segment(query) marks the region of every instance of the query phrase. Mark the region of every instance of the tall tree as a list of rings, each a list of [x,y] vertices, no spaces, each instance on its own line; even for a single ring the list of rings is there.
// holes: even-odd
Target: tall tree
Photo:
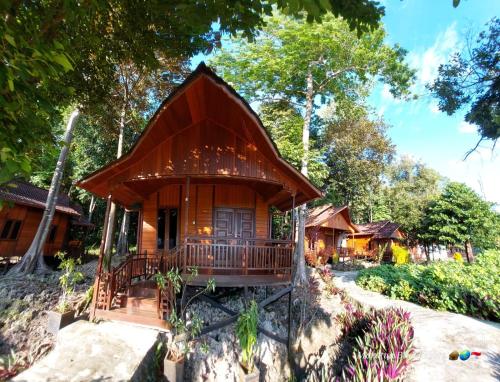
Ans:
[[[302,154],[300,170],[305,176],[309,175],[311,126],[319,103],[345,99],[355,99],[366,94],[367,87],[372,83],[373,79],[379,79],[390,85],[392,93],[396,96],[406,95],[414,74],[403,62],[405,51],[398,46],[390,47],[384,43],[385,33],[382,28],[364,34],[359,38],[351,32],[346,22],[329,14],[325,15],[321,23],[306,23],[304,18],[295,19],[276,13],[266,19],[266,25],[253,42],[239,35],[212,60],[222,76],[236,87],[248,99],[265,103],[284,102],[297,110],[302,117]],[[299,210],[297,247],[295,259],[296,263],[296,283],[305,282],[304,240],[305,222],[307,208],[304,204]]]
[[[492,209],[492,204],[481,199],[479,195],[463,183],[450,182],[444,189],[441,195],[430,204],[425,214],[424,221],[425,229],[420,236],[426,242],[459,246],[465,248],[467,259],[470,263],[473,259],[472,246],[483,249],[495,247],[498,243],[500,232],[498,226],[499,214]]]
[[[379,190],[383,171],[392,159],[395,149],[386,133],[387,128],[383,120],[378,117],[371,116],[363,105],[354,105],[349,102],[345,105],[337,104],[329,108],[325,114],[322,141],[326,149],[326,160],[329,170],[329,175],[326,188],[328,201],[336,205],[349,205],[353,220],[359,223],[373,220],[373,195]]]
[[[271,14],[273,6],[295,15],[305,11],[310,20],[319,20],[328,10],[344,17],[352,28],[360,32],[376,27],[385,10],[377,2],[370,0],[352,0],[347,7],[344,0],[254,1],[184,1],[168,2],[157,0],[142,2],[124,2],[120,0],[93,0],[82,3],[78,2],[7,0],[0,2],[0,54],[3,64],[0,69],[0,184],[18,176],[27,176],[31,173],[30,161],[37,156],[39,143],[50,136],[50,126],[62,120],[59,110],[77,99],[80,103],[98,105],[108,92],[116,63],[130,60],[142,64],[150,65],[156,62],[155,52],[160,51],[171,57],[182,55],[188,56],[212,47],[219,33],[240,31],[249,37],[264,23],[263,14]],[[214,32],[212,28],[214,22],[218,23],[220,31]]]
[[[500,136],[500,57],[499,53],[500,39],[500,19],[494,17],[487,25],[487,29],[481,32],[474,43],[470,37],[467,41],[467,45],[463,52],[455,54],[448,63],[440,66],[437,79],[429,85],[429,89],[439,101],[439,109],[450,115],[465,108],[469,109],[465,117],[466,122],[477,125],[481,139],[469,153],[475,150],[483,139],[489,139],[495,142]]]
[[[239,29],[248,37],[263,23],[263,14],[272,12],[273,4],[292,14],[297,14],[305,10],[310,20],[318,20],[328,9],[344,16],[352,28],[361,31],[376,26],[384,10],[375,1],[357,0],[348,8],[342,0],[294,2],[292,7],[287,1],[271,2],[248,1],[242,6],[241,2],[204,2],[192,1],[168,3],[157,0],[139,3],[95,0],[85,4],[53,1],[34,3],[27,1],[9,0],[0,5],[1,18],[0,27],[2,41],[1,50],[5,65],[0,68],[0,99],[2,108],[1,123],[0,135],[2,143],[0,161],[6,165],[0,168],[0,182],[5,182],[17,175],[31,172],[29,150],[36,146],[35,142],[49,132],[48,117],[52,114],[58,117],[57,108],[74,102],[84,111],[106,99],[115,81],[114,72],[117,64],[129,62],[150,67],[158,67],[157,52],[161,52],[167,56],[187,56],[212,47],[220,33],[213,33],[212,24],[217,20],[221,32],[235,33]],[[50,215],[48,219],[43,219],[38,231],[43,232],[51,222]],[[29,256],[43,259],[40,251],[30,252]],[[23,272],[34,272],[34,266],[23,267]],[[64,76],[58,75],[62,67],[66,72]],[[35,248],[43,248],[42,242],[36,243]],[[31,265],[40,261],[25,260]],[[61,176],[55,173],[54,178],[60,180]],[[37,241],[44,236],[36,234]],[[20,266],[12,271],[19,272]],[[49,199],[47,205],[55,202]]]
[[[125,131],[127,126],[135,132],[140,132],[144,125],[144,116],[152,113],[157,104],[173,90],[174,85],[188,73],[188,61],[182,58],[174,58],[162,57],[161,62],[161,67],[150,69],[146,67],[139,67],[132,62],[120,63],[117,67],[116,74],[117,78],[116,86],[112,88],[112,93],[107,102],[94,114],[101,124],[111,130],[117,126],[117,151],[116,158],[120,158],[124,151]],[[105,253],[109,261],[112,255],[116,220],[116,203],[111,203],[105,246]],[[122,219],[117,246],[117,255],[123,255],[128,249],[128,239],[129,211],[125,210]]]
[[[442,178],[436,171],[408,157],[402,157],[400,160],[388,166],[384,172],[383,179],[383,184],[374,198],[374,220],[381,220],[388,219],[401,224],[401,229],[406,235],[409,244],[414,244],[417,240],[419,235],[422,231],[422,221],[424,217],[426,209],[431,201],[439,196]]]
[[[78,108],[71,113],[68,120],[66,129],[63,140],[63,146],[60,153],[53,176],[49,190],[47,200],[40,225],[30,246],[26,253],[22,258],[10,272],[13,273],[29,273],[37,267],[41,271],[46,271],[47,269],[43,259],[43,247],[49,231],[56,207],[59,191],[65,163],[69,151],[73,133],[79,114]]]

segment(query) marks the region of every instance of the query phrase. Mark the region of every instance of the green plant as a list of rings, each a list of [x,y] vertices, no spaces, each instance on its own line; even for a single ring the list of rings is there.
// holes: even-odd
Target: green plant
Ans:
[[[459,253],[457,252],[453,254],[453,259],[458,262],[460,263],[464,263],[462,262],[464,261],[462,255]]]
[[[393,259],[394,263],[398,265],[406,264],[410,262],[410,258],[408,250],[406,248],[399,246],[395,245],[392,247]]]
[[[179,313],[177,307],[176,298],[174,298],[172,311],[169,316],[168,320],[175,332],[176,337],[166,352],[167,357],[172,360],[177,361],[181,360],[191,349],[191,341],[200,334],[204,322],[196,315],[192,316],[189,323],[184,319],[187,308],[194,299],[203,293],[215,291],[215,280],[211,278],[207,281],[206,287],[195,294],[191,297]],[[194,279],[198,274],[198,268],[192,267],[186,280],[183,279],[178,268],[174,268],[165,273],[158,272],[154,277],[158,287],[161,292],[170,286],[176,295],[182,291],[184,295],[186,285]]]
[[[255,345],[257,341],[258,310],[258,306],[254,299],[252,300],[249,307],[239,316],[236,327],[236,333],[242,349],[242,363],[249,373],[253,372],[254,364],[254,357]]]
[[[406,371],[414,358],[414,348],[413,339],[414,333],[410,318],[410,314],[400,309],[391,308],[386,310],[373,310],[358,319],[364,321],[362,334],[356,336],[354,350],[347,364],[342,372],[342,380],[353,382],[378,381],[398,381],[403,379]]]
[[[360,271],[356,280],[357,284],[364,288],[388,295],[392,297],[414,302],[434,309],[450,311],[496,321],[500,321],[500,250],[489,250],[477,256],[473,263],[450,261],[442,261],[434,262],[428,265],[408,264],[396,266],[388,265],[383,265]]]
[[[70,306],[68,300],[74,292],[74,289],[77,283],[81,282],[85,278],[81,272],[75,270],[77,264],[80,264],[80,259],[76,260],[73,258],[66,258],[63,252],[58,252],[55,256],[61,260],[61,262],[58,267],[58,268],[63,271],[62,275],[59,277],[59,281],[62,291],[57,308],[60,313],[64,313],[68,311]]]

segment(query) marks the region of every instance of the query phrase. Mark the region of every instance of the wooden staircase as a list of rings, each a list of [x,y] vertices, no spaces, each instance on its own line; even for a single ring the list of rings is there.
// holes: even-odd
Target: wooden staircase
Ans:
[[[125,321],[142,325],[151,326],[165,330],[170,330],[170,325],[164,319],[160,318],[161,314],[159,310],[157,285],[154,281],[146,280],[132,284],[128,289],[127,293],[120,296],[119,301],[115,308],[105,311],[99,311],[99,317],[114,320]]]

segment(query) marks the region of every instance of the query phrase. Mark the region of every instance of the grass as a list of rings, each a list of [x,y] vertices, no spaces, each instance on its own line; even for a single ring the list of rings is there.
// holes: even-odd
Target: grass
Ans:
[[[360,271],[356,281],[361,287],[387,295],[393,298],[414,302],[434,309],[449,311],[500,322],[500,250],[489,250],[477,256],[475,261],[470,264],[457,261],[440,261],[425,265],[408,264],[395,266],[389,265],[384,265]]]

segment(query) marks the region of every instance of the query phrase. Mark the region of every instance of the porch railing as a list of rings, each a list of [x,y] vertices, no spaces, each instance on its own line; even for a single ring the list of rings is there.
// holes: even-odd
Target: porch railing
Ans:
[[[291,274],[292,267],[293,245],[290,241],[258,239],[225,238],[215,237],[191,237],[186,240],[182,259],[184,271],[195,265],[202,272],[213,274],[255,275],[260,274]]]
[[[204,237],[188,237],[183,244],[169,251],[164,251],[153,254],[144,254],[130,255],[118,266],[107,272],[103,272],[98,276],[96,308],[107,310],[120,306],[121,295],[126,293],[133,281],[137,279],[149,279],[159,272],[165,273],[174,268],[178,268],[181,273],[188,273],[190,268],[197,267],[199,274],[220,275],[232,275],[236,277],[246,275],[270,275],[291,276],[292,269],[293,243],[289,241],[261,239],[253,239]],[[174,298],[170,286],[158,295],[158,314],[160,318],[165,316]]]

